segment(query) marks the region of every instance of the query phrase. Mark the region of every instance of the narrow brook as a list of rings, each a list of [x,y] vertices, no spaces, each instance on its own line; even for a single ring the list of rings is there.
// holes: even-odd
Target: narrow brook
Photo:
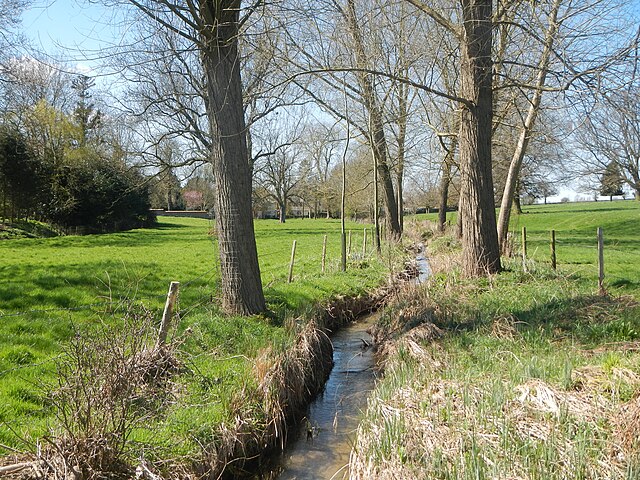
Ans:
[[[366,406],[367,396],[373,388],[375,376],[374,367],[375,361],[371,346],[372,338],[366,331],[377,319],[377,314],[371,314],[340,330],[331,337],[334,349],[334,365],[324,391],[311,404],[306,418],[301,423],[299,432],[274,462],[275,466],[272,470],[258,478],[273,480],[324,480],[348,478],[347,466],[355,432],[361,412]]]
[[[375,379],[375,361],[371,337],[366,330],[375,323],[381,313],[374,313],[361,318],[356,322],[339,330],[331,338],[334,349],[333,359],[334,365],[324,390],[311,404],[306,418],[301,422],[298,432],[293,432],[293,438],[282,453],[271,459],[269,471],[263,471],[256,479],[263,480],[340,480],[348,478],[348,465],[350,453],[361,413],[366,407],[367,397],[374,387]],[[420,244],[416,264],[418,271],[417,283],[424,283],[431,273],[429,264],[424,252],[424,246]]]

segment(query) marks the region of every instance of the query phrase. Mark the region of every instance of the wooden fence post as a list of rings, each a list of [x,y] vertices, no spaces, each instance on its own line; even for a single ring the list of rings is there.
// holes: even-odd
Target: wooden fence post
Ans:
[[[364,258],[366,256],[367,242],[367,228],[364,228],[363,233],[363,239],[362,254]]]
[[[165,344],[170,326],[173,311],[176,301],[179,289],[180,282],[171,282],[168,293],[160,327],[156,346],[159,347]]]
[[[348,233],[347,252],[347,256],[350,256],[351,254],[352,237],[352,233],[350,229]]]
[[[527,269],[526,263],[527,253],[527,236],[526,227],[522,226],[522,259],[523,269],[526,273]]]
[[[551,265],[553,270],[555,271],[557,267],[556,248],[556,234],[555,230],[551,230]]]
[[[295,259],[295,255],[297,242],[295,239],[293,242],[289,272],[288,279],[288,283],[291,283],[293,278],[293,271]]]
[[[602,227],[598,227],[597,231],[598,243],[598,259],[599,271],[598,284],[600,296],[606,294],[604,287],[604,278],[605,274],[604,269],[604,240],[603,231]]]
[[[326,233],[323,239],[322,258],[321,270],[323,274],[325,273],[326,257],[327,237]]]

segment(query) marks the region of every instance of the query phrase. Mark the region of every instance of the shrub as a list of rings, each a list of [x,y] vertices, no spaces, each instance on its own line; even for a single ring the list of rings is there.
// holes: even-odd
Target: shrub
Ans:
[[[155,222],[150,212],[149,193],[141,175],[136,171],[116,162],[100,159],[90,162],[62,167],[56,179],[49,217],[53,222],[67,228],[81,226],[90,232],[118,231],[147,226]]]

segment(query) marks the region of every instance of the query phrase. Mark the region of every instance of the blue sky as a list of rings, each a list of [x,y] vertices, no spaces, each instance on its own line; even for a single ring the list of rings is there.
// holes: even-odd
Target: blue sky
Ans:
[[[32,47],[50,55],[60,56],[70,63],[88,67],[92,63],[90,59],[96,56],[101,47],[110,44],[116,37],[115,17],[113,9],[83,0],[52,0],[48,2],[41,0],[37,0],[32,6],[24,12],[22,19],[22,30],[25,36],[30,40]]]

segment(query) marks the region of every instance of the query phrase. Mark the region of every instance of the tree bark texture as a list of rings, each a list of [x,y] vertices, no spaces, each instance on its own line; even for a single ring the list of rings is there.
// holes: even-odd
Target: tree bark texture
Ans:
[[[501,268],[497,233],[493,185],[491,141],[493,108],[492,103],[492,0],[462,0],[463,28],[464,37],[461,47],[461,85],[462,97],[470,102],[463,105],[459,139],[461,178],[461,190],[460,213],[462,217],[463,270],[466,276],[480,276],[498,272]]]
[[[498,223],[498,236],[501,249],[506,242],[512,207],[523,161],[530,139],[541,103],[543,88],[545,84],[549,63],[553,50],[553,43],[558,30],[557,18],[560,5],[562,0],[555,0],[549,16],[549,25],[545,35],[543,51],[538,64],[538,71],[536,79],[536,87],[528,109],[524,124],[521,129],[513,156],[511,160],[502,198]]]
[[[444,232],[446,223],[446,217],[448,205],[448,200],[451,177],[451,165],[449,157],[451,154],[448,152],[442,167],[442,175],[440,181],[439,191],[440,197],[439,202],[438,225],[439,232]]]
[[[216,186],[216,219],[221,267],[222,299],[223,308],[226,312],[236,314],[254,314],[264,311],[266,307],[262,287],[255,240],[252,210],[251,168],[248,154],[238,54],[238,29],[240,0],[214,1],[208,0],[208,10],[216,15],[201,34],[203,38],[202,61],[206,73],[208,100],[207,108],[212,140],[211,158]]]
[[[401,237],[401,229],[391,173],[388,163],[388,151],[383,119],[370,75],[358,71],[357,76],[359,85],[362,91],[362,96],[365,107],[369,115],[369,123],[371,148],[376,160],[378,173],[383,191],[386,219],[391,236],[397,238]],[[358,24],[353,0],[347,0],[346,18],[350,32],[354,41],[354,49],[357,66],[361,68],[367,68],[367,57],[360,29]]]

